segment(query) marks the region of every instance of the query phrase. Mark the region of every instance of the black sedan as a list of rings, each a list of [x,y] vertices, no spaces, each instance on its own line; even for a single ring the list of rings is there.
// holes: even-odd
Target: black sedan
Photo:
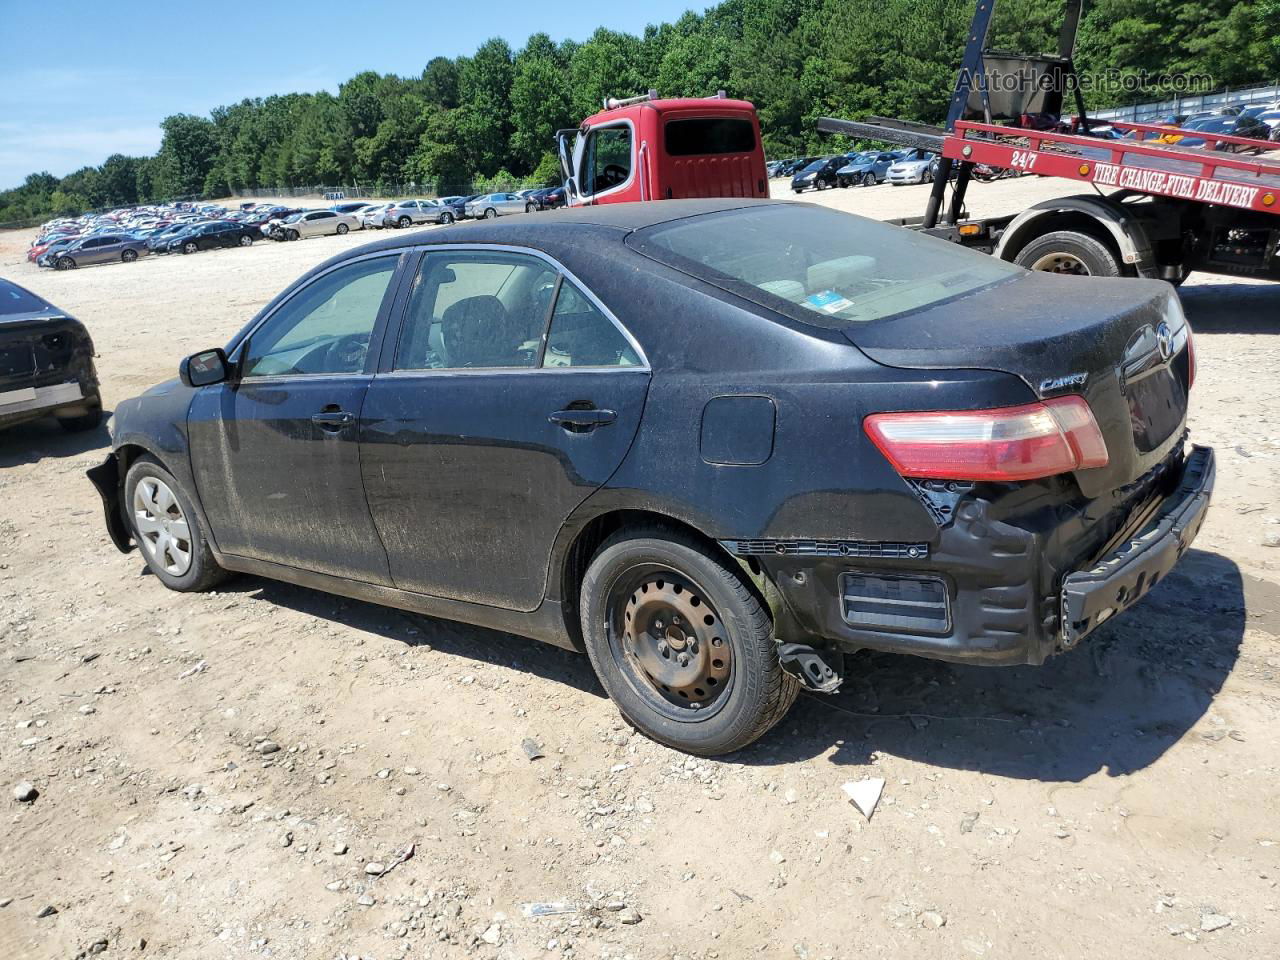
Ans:
[[[1213,479],[1212,451],[1186,446],[1186,408],[1193,372],[1190,331],[1171,287],[1158,281],[1064,277],[1026,270],[904,229],[805,204],[716,199],[591,207],[392,237],[336,256],[293,283],[226,345],[187,357],[178,377],[118,406],[111,457],[92,472],[117,547],[138,546],[155,577],[173,590],[207,590],[235,570],[521,634],[587,652],[605,689],[636,728],[667,744],[707,756],[743,748],[780,720],[800,689],[835,690],[847,652],[868,648],[983,664],[1035,664],[1071,647],[1162,579],[1200,529]]]
[[[821,190],[836,186],[838,181],[837,171],[850,162],[848,157],[842,155],[831,157],[819,158],[796,172],[792,179],[792,190],[796,193],[801,193],[807,189]]]
[[[31,292],[9,281],[0,279],[0,428],[47,416],[55,417],[61,426],[69,432],[97,428],[102,416],[98,379],[93,361],[94,346],[86,329],[79,321]]]
[[[164,252],[178,252],[189,254],[216,248],[240,246],[251,246],[255,239],[261,236],[260,230],[250,224],[226,220],[207,222],[195,225],[191,229],[180,232],[170,237],[163,247]]]

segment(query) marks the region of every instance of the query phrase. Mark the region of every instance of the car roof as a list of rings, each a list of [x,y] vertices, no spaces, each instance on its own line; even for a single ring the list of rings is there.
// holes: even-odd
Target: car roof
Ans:
[[[624,233],[700,215],[753,206],[779,205],[790,201],[736,198],[665,200],[660,202],[604,204],[547,211],[536,216],[499,218],[486,221],[475,221],[436,228],[425,234],[396,233],[363,249],[388,249],[428,244],[487,243],[535,246],[550,233],[563,231],[566,226],[583,225],[613,229]]]

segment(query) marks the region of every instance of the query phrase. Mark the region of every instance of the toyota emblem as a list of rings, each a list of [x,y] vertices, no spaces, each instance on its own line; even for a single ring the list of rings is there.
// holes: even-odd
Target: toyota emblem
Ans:
[[[1168,323],[1162,321],[1156,329],[1156,335],[1158,350],[1163,361],[1167,361],[1171,359],[1174,352],[1174,345],[1173,332]]]

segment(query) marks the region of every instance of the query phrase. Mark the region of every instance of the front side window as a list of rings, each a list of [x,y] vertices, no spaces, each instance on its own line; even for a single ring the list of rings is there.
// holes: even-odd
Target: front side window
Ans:
[[[410,301],[396,353],[395,368],[401,370],[504,368],[528,368],[536,365],[544,329],[556,283],[557,272],[541,259],[527,255],[490,252],[429,253],[423,260]]]
[[[588,195],[597,194],[621,185],[627,181],[631,172],[632,138],[630,125],[598,128],[590,132],[585,161],[587,180],[583,192]]]
[[[358,374],[364,371],[371,336],[398,261],[396,256],[385,256],[353,263],[334,270],[314,280],[283,304],[249,340],[243,365],[242,378],[288,375]]]

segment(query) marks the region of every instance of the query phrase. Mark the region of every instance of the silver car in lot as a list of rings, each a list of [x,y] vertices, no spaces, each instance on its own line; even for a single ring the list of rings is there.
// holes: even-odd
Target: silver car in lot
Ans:
[[[314,210],[298,212],[280,222],[272,221],[263,227],[263,231],[273,239],[294,240],[324,235],[345,234],[351,230],[360,228],[360,220],[355,216],[348,214],[340,214],[330,210]]]
[[[515,193],[494,193],[480,196],[467,203],[465,207],[466,216],[472,218],[493,218],[497,216],[526,212],[526,200]]]
[[[383,202],[370,205],[358,213],[362,223],[362,229],[382,229],[384,225],[384,216],[386,212],[394,204]]]
[[[899,160],[889,167],[886,177],[887,181],[893,185],[922,184],[931,180],[937,168],[938,158],[936,154],[927,151],[915,149],[906,157]]]
[[[455,219],[452,212],[435,200],[418,199],[400,200],[386,209],[383,219],[383,225],[387,227],[407,227],[411,225],[431,223],[452,223]]]
[[[146,240],[120,233],[105,233],[85,237],[65,247],[54,256],[43,255],[37,263],[60,270],[72,269],[81,266],[111,262],[129,263],[148,253]]]

